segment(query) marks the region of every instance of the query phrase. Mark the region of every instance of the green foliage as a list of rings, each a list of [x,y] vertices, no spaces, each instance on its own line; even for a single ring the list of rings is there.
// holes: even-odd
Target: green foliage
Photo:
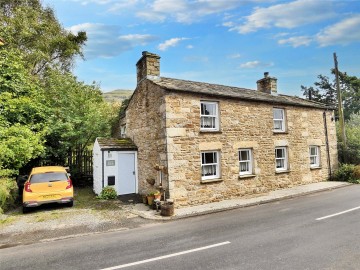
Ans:
[[[116,190],[112,187],[111,186],[107,186],[103,188],[100,194],[97,198],[99,199],[106,200],[116,199],[117,198],[117,194]]]
[[[38,156],[44,151],[44,147],[42,144],[41,135],[35,133],[28,127],[17,123],[7,128],[0,129],[0,165],[6,168],[9,168],[17,170],[20,168],[33,158]]]
[[[352,164],[340,164],[339,169],[336,171],[332,180],[339,181],[341,181],[353,183],[360,183],[360,176],[359,174],[360,166],[356,166]]]
[[[156,190],[152,191],[151,190],[148,194],[148,196],[153,196],[161,194],[160,193],[160,191]]]
[[[102,136],[104,137],[109,136],[112,121],[115,119],[117,109],[103,100],[101,92],[97,85],[87,85],[77,81],[76,77],[69,73],[61,73],[55,70],[48,70],[44,79],[44,93],[47,97],[46,104],[50,111],[48,119],[48,134],[46,138],[47,153],[46,158],[52,160],[64,160],[69,149],[74,148],[80,145],[84,148],[93,143],[96,137]]]
[[[350,76],[345,72],[339,72],[339,79],[340,87],[342,94],[343,105],[344,115],[345,120],[349,120],[351,115],[360,111],[360,79],[355,76]],[[309,98],[311,91],[312,100],[321,102],[327,104],[332,104],[337,106],[337,98],[336,83],[335,76],[332,82],[328,76],[318,75],[319,81],[314,83],[315,87],[311,87],[301,86],[301,90],[306,98]],[[333,75],[335,70],[332,70]],[[334,113],[337,114],[337,111]]]
[[[351,115],[349,120],[346,122],[345,129],[347,140],[347,148],[344,150],[341,142],[338,143],[339,149],[339,158],[340,162],[354,164],[360,164],[360,113],[356,113],[358,114],[353,114]],[[339,129],[337,125],[337,129],[338,137],[340,136],[339,132],[341,131]]]
[[[43,104],[44,97],[40,94],[39,82],[31,76],[24,66],[24,61],[19,51],[8,49],[9,50],[0,49],[0,151],[0,169],[4,169],[8,170],[8,174],[14,174],[21,167],[30,160],[41,154],[44,150],[43,141],[46,130],[45,117],[46,119],[46,109]]]
[[[2,213],[8,209],[10,207],[14,205],[18,194],[18,188],[15,180],[13,179],[0,177],[0,213]]]
[[[20,49],[24,54],[28,69],[34,74],[41,74],[47,67],[58,68],[69,71],[74,61],[74,57],[78,55],[82,56],[81,48],[85,43],[87,39],[85,31],[74,34],[64,29],[58,21],[52,9],[48,7],[43,7],[39,0],[26,0],[22,1],[8,0],[2,0],[0,3],[0,35],[6,42],[6,47]]]
[[[40,0],[0,0],[0,35],[5,41],[5,45],[0,48],[0,170],[9,175],[16,174],[19,169],[25,165],[31,168],[32,162],[42,159],[45,164],[65,164],[67,154],[70,149],[80,145],[84,148],[89,146],[99,136],[107,137],[110,133],[110,129],[116,118],[119,108],[105,103],[97,85],[86,85],[78,80],[69,71],[76,56],[82,55],[81,51],[86,39],[86,32],[81,32],[74,34],[64,29],[57,20],[52,9],[41,5]]]

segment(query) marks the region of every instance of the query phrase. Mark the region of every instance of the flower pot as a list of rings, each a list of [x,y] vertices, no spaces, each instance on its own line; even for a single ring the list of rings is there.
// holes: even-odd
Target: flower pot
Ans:
[[[161,205],[161,215],[164,216],[170,216],[174,215],[174,203],[172,202],[167,202]]]
[[[147,198],[148,205],[152,206],[153,205],[154,197],[153,195],[148,195]]]
[[[161,200],[161,193],[156,193],[158,194],[154,194],[154,199],[157,200],[155,199],[160,200]]]

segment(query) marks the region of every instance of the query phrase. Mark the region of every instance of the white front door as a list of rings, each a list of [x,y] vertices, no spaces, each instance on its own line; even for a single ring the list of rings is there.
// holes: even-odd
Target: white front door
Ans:
[[[135,153],[119,153],[118,161],[119,174],[117,188],[117,194],[120,195],[127,194],[136,193],[136,179],[135,158]]]

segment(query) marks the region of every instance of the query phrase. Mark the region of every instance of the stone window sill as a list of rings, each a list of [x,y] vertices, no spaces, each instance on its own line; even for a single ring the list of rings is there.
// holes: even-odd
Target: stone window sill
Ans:
[[[254,174],[247,174],[245,175],[239,175],[239,177],[237,178],[241,179],[252,178],[257,176]]]
[[[201,184],[211,183],[215,182],[219,182],[224,181],[220,178],[215,178],[213,179],[209,179],[201,180]]]
[[[288,134],[288,131],[277,131],[273,130],[273,134]]]
[[[218,133],[220,134],[223,132],[219,130],[200,130],[200,133],[216,133],[214,134]]]
[[[315,170],[322,169],[322,167],[320,166],[316,166],[318,167],[310,167],[310,170]]]
[[[288,173],[292,172],[289,170],[282,170],[280,171],[275,171],[275,174],[279,174]]]

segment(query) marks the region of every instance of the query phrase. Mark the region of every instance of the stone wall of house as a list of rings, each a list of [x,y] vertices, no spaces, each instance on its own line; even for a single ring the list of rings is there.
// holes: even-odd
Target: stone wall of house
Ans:
[[[138,171],[139,193],[144,194],[159,187],[160,177],[160,173],[159,166],[166,168],[166,150],[165,121],[165,107],[163,90],[147,80],[143,80],[137,87],[133,95],[126,111],[126,117],[120,121],[122,125],[126,121],[126,136],[132,139],[138,148]],[[166,174],[163,173],[163,177],[164,183],[167,183]],[[149,183],[156,181],[154,185]]]
[[[208,203],[226,199],[261,195],[272,190],[327,180],[329,174],[323,114],[324,110],[304,107],[275,105],[268,103],[253,102],[229,99],[218,99],[204,96],[173,92],[165,95],[169,184],[170,195],[176,203],[176,207]],[[221,175],[219,181],[203,183],[201,179],[201,152],[207,150],[220,150]],[[200,132],[200,103],[202,101],[218,101],[220,114],[220,132]],[[239,178],[238,148],[252,148],[254,159],[254,176],[245,178]],[[327,121],[331,164],[333,171],[337,166],[337,150],[335,124],[331,119],[333,115],[333,111],[326,111],[326,117]],[[289,172],[275,173],[275,146],[287,146],[289,157]],[[273,111],[274,107],[286,109],[287,131],[283,133],[273,133]],[[309,159],[309,145],[320,145],[321,157],[321,168],[311,169]]]

